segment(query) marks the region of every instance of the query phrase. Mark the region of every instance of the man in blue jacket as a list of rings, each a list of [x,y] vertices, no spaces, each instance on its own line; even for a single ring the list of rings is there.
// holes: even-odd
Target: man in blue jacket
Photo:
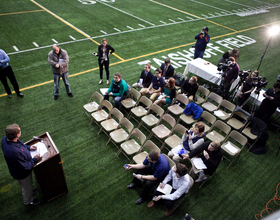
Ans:
[[[128,92],[128,87],[126,82],[121,78],[121,74],[120,73],[116,73],[109,88],[105,94],[104,98],[105,100],[109,100],[109,96],[112,96],[114,99],[115,104],[115,108],[119,109],[121,101],[125,98]]]
[[[204,53],[207,45],[210,40],[210,36],[208,34],[208,27],[204,27],[202,31],[197,35],[196,34],[195,39],[197,39],[197,41],[195,45],[195,49],[194,58],[195,59],[199,57],[199,58],[203,58]]]
[[[32,159],[30,151],[38,149],[36,146],[28,146],[18,139],[21,135],[20,127],[17,124],[7,125],[5,132],[6,134],[2,140],[1,144],[5,159],[8,166],[9,171],[12,177],[17,180],[22,189],[23,201],[25,205],[36,205],[40,203],[40,199],[36,198],[36,199],[33,198],[32,175],[32,169],[34,165],[38,162],[40,158],[39,154],[35,155]]]

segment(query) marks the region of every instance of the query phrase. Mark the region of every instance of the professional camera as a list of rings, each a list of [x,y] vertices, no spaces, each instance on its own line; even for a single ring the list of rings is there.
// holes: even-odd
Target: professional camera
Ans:
[[[232,68],[234,65],[235,64],[230,61],[226,60],[226,62],[224,63],[219,64],[217,70],[219,71],[223,70],[221,71],[225,72],[229,70],[232,69]]]
[[[255,93],[258,94],[260,92],[261,88],[265,87],[268,83],[266,79],[266,77],[264,77],[258,76],[260,77],[256,77],[256,82],[255,84],[256,88]]]
[[[205,35],[205,31],[203,29],[200,33],[200,35]]]
[[[246,80],[247,80],[248,77],[250,72],[252,71],[250,69],[246,71],[243,70],[239,71],[240,82],[241,81],[242,82]]]

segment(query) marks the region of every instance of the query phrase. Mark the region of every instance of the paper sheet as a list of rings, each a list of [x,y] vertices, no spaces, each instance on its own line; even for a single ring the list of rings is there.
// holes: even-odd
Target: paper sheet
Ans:
[[[164,193],[165,195],[169,195],[170,194],[172,190],[172,186],[168,184],[165,184],[164,188],[160,188],[160,186],[157,187],[157,191]]]
[[[204,163],[201,158],[193,158],[192,160],[194,164],[194,166],[198,169],[207,169],[206,165]]]
[[[139,82],[139,83],[137,84],[142,85],[143,81],[142,77],[141,79],[140,77]]]
[[[228,149],[230,152],[234,154],[238,152],[238,148],[237,150],[236,147],[235,147],[229,142],[228,141],[224,147]]]
[[[30,152],[32,159],[35,155],[39,153],[41,158],[42,157],[44,157],[42,156],[46,153],[48,153],[47,147],[46,147],[44,143],[40,142],[37,143],[31,146],[37,146],[37,150],[34,151],[30,151]]]
[[[106,94],[104,93],[108,91],[108,88],[100,88],[100,92],[104,95]]]
[[[221,117],[226,115],[221,111],[219,110],[215,111],[214,110],[214,114],[217,116],[220,116]]]

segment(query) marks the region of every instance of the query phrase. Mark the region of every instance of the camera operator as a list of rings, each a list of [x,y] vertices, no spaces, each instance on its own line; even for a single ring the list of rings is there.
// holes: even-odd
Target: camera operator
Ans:
[[[278,107],[280,107],[280,82],[276,82],[275,84],[274,82],[273,88],[269,88],[263,95],[265,98],[255,113],[254,117],[256,117],[264,121],[264,122],[268,121],[268,120]]]
[[[208,34],[208,27],[204,27],[199,34],[195,36],[195,39],[197,39],[197,41],[195,45],[194,59],[199,58],[197,57],[202,58],[203,58],[204,52],[206,48],[207,44],[210,40],[210,36]]]
[[[239,50],[236,48],[232,49],[234,50],[229,50],[225,53],[223,55],[220,59],[218,63],[218,66],[222,65],[221,64],[226,62],[229,58],[230,57],[234,57],[236,62],[237,62],[237,61],[239,57]]]
[[[225,100],[226,99],[228,98],[228,94],[232,83],[237,79],[239,71],[239,66],[236,62],[234,57],[230,57],[227,62],[228,65],[232,68],[227,71],[226,71],[222,77],[222,81],[220,85],[220,89],[222,92],[222,96]]]
[[[248,70],[247,72],[242,71],[242,73],[238,76],[240,76],[240,80],[244,81],[243,82],[241,87],[240,92],[238,96],[238,106],[240,106],[249,98],[251,93],[254,89],[258,82],[258,75],[259,73],[257,69],[250,74],[248,78],[244,75],[248,74]],[[243,74],[243,78],[242,76]]]

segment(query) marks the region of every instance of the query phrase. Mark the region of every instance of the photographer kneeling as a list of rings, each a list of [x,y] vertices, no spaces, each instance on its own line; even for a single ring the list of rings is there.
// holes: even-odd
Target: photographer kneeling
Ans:
[[[222,96],[225,100],[226,99],[228,98],[228,94],[232,83],[237,79],[239,71],[239,66],[236,62],[234,57],[230,57],[227,62],[231,67],[222,77],[222,81],[220,85],[220,89],[222,92]]]
[[[248,78],[246,77],[242,84],[239,95],[238,96],[238,106],[240,106],[250,97],[251,93],[254,89],[258,81],[258,75],[259,73],[257,69],[250,74]],[[240,76],[241,80],[243,79]]]

